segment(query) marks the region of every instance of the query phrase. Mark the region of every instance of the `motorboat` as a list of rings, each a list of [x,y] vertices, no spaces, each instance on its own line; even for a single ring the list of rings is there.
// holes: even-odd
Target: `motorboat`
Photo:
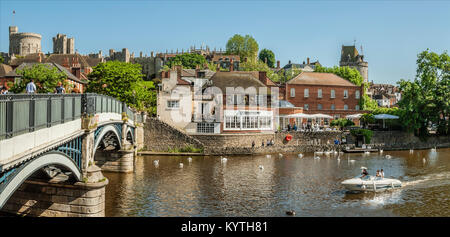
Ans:
[[[390,189],[394,189],[402,187],[402,182],[396,179],[384,178],[369,175],[363,176],[365,177],[358,176],[351,179],[348,179],[340,183],[345,186],[345,188],[351,191],[355,191],[364,192],[368,191],[373,192],[381,192]]]

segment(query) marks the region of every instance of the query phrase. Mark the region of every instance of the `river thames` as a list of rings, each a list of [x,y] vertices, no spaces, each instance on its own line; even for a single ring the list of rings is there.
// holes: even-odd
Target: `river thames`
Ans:
[[[278,154],[273,154],[268,159],[266,155],[226,156],[227,162],[221,162],[221,157],[205,156],[193,156],[190,163],[187,156],[137,156],[134,173],[103,173],[110,181],[106,189],[106,216],[138,216],[155,217],[178,216],[261,217],[286,216],[286,210],[295,210],[297,216],[450,216],[450,149],[438,149],[436,151],[428,150],[386,151],[381,154],[377,152],[369,154],[341,154],[338,161],[337,155],[323,156],[315,160],[312,153],[305,153],[303,158],[298,158],[297,154],[285,154],[280,158]],[[370,174],[374,176],[377,169],[384,169],[385,177],[399,179],[403,184],[402,188],[381,193],[348,193],[340,183],[344,180],[360,174],[362,166],[367,167]],[[154,160],[159,160],[159,165],[155,166]],[[183,168],[178,167],[180,163],[184,163]]]

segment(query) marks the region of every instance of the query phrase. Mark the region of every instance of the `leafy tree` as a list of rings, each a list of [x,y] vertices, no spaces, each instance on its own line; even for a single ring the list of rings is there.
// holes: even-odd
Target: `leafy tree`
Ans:
[[[175,65],[182,65],[184,69],[185,68],[190,69],[195,69],[197,65],[198,66],[202,66],[206,64],[207,62],[204,56],[194,53],[183,53],[185,54],[178,55],[169,59],[167,65],[169,68]]]
[[[332,73],[337,75],[349,81],[358,86],[361,86],[364,80],[357,69],[351,68],[346,66],[342,67],[335,66],[331,68],[323,67],[319,65],[315,67],[315,72],[319,72]]]
[[[364,140],[366,144],[370,144],[371,139],[373,135],[373,131],[366,129],[357,129],[355,130],[351,130],[350,133],[354,136],[362,135],[364,136]]]
[[[275,62],[275,57],[274,52],[268,49],[264,49],[260,51],[259,56],[259,60],[265,62],[266,62],[267,59],[267,64],[270,68],[274,68]]]
[[[255,61],[256,59],[259,48],[258,44],[254,38],[252,36],[248,35],[242,36],[238,34],[236,34],[228,40],[226,46],[226,53],[229,54],[239,55],[241,59],[242,62],[244,58],[247,58],[249,62],[250,61]]]
[[[103,63],[99,63],[88,76],[91,81],[88,85],[87,92],[97,93],[107,95],[114,97],[136,109],[142,111],[146,111],[152,114],[155,114],[156,98],[156,94],[153,82],[143,80],[143,75],[141,72],[141,65],[115,61],[110,61]]]
[[[261,61],[249,61],[245,62],[241,62],[239,68],[242,71],[262,71],[266,72],[267,77],[273,81],[275,82],[279,82],[280,80],[280,76],[272,71],[268,66],[268,65]]]
[[[36,93],[53,93],[59,81],[62,83],[64,87],[67,87],[67,81],[66,83],[67,75],[57,69],[57,68],[47,64],[35,64],[30,67],[26,67],[21,70],[17,70],[16,73],[22,75],[22,79],[17,83],[16,83],[9,89],[14,93],[25,93],[26,85],[33,79],[36,86]]]
[[[377,101],[372,99],[366,94],[364,94],[361,98],[359,102],[359,105],[362,110],[367,110],[372,111],[377,109],[378,107],[379,109]]]
[[[405,113],[405,118],[404,122],[409,131],[414,131],[416,135],[422,136],[427,134],[427,126],[431,123],[438,125],[438,132],[441,134],[449,134],[449,122],[447,118],[450,116],[450,107],[449,103],[450,91],[450,58],[446,51],[440,55],[436,53],[431,52],[427,49],[418,55],[416,76],[414,81],[408,81],[403,79],[398,82],[402,97],[398,104],[400,108],[404,109]]]
[[[333,126],[337,126],[341,128],[341,129],[345,127],[354,125],[354,122],[350,120],[343,118],[338,118],[340,119],[335,119],[331,121],[330,125]]]
[[[4,59],[0,54],[0,63],[4,63]]]

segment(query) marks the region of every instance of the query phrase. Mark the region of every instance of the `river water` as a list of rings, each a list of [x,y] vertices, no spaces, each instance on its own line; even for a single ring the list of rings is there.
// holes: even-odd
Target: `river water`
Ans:
[[[127,174],[111,173],[103,173],[110,181],[106,189],[106,216],[230,216],[234,217],[249,216],[261,217],[286,216],[285,212],[292,209],[296,211],[296,216],[450,216],[450,149],[436,149],[438,150],[393,151],[381,153],[359,154],[341,154],[339,160],[333,155],[328,156],[322,155],[320,159],[314,159],[313,154],[305,153],[305,157],[299,159],[297,154],[284,154],[281,159],[278,154],[272,154],[269,159],[265,155],[227,156],[227,163],[222,163],[220,157],[194,156],[190,164],[187,156],[141,156],[136,158],[135,172]],[[340,183],[344,180],[359,175],[361,166],[367,167],[370,174],[374,175],[377,169],[384,168],[385,176],[401,180],[403,184],[402,188],[381,193],[348,193]],[[159,165],[155,167],[154,160],[159,160]],[[179,163],[184,163],[183,169],[179,167]],[[391,155],[390,160],[385,155]]]

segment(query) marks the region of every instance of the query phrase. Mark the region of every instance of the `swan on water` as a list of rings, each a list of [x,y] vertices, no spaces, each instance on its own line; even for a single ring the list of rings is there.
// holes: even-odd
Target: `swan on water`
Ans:
[[[283,157],[283,156],[280,152],[279,155],[280,158]]]
[[[221,162],[223,163],[227,162],[227,158],[223,157],[222,159],[221,157]]]
[[[192,163],[192,158],[190,156],[188,159],[189,164],[191,161]]]
[[[297,155],[299,156],[297,157],[302,158],[303,156],[303,154],[301,153]]]
[[[383,153],[383,149],[381,149],[380,148],[379,153]]]
[[[261,165],[259,165],[259,169],[262,170],[265,168]]]
[[[180,163],[179,166],[179,168],[183,168],[184,164],[182,163]]]
[[[388,159],[392,158],[391,157],[391,155],[386,155],[385,157]]]
[[[154,162],[153,162],[155,166],[158,166],[159,164],[159,160],[154,160]]]
[[[409,152],[412,153],[415,151],[412,149],[410,149]]]
[[[266,158],[271,158],[271,155],[267,154],[269,155],[266,155]]]

